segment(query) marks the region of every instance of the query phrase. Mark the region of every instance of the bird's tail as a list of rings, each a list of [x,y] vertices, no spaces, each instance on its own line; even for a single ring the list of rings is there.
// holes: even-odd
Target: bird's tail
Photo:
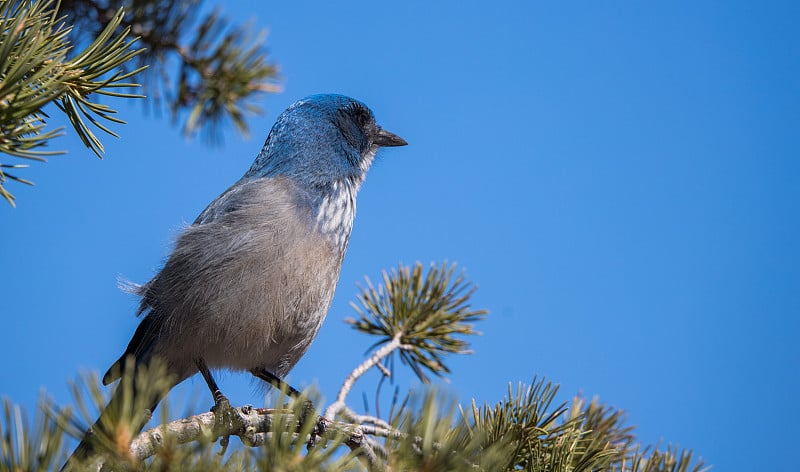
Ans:
[[[150,419],[152,412],[161,400],[175,383],[172,376],[168,375],[161,366],[151,366],[147,368],[135,365],[133,361],[125,366],[134,368],[126,368],[109,402],[93,425],[87,432],[61,470],[63,472],[74,470],[84,470],[89,460],[105,452],[118,456],[125,457],[132,440],[139,434]]]

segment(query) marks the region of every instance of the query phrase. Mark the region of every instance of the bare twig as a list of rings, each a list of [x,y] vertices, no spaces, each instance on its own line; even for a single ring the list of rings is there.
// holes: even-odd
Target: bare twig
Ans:
[[[390,424],[386,421],[378,417],[367,415],[356,415],[355,420],[359,425],[372,424],[381,427],[389,429],[391,428]]]
[[[391,425],[386,421],[376,416],[368,415],[360,415],[348,407],[345,406],[339,410],[345,420],[359,425],[372,424],[386,428],[391,428]]]
[[[403,332],[398,332],[391,341],[376,351],[366,360],[352,371],[345,380],[341,388],[338,393],[336,401],[331,404],[325,411],[324,418],[331,422],[337,413],[346,407],[345,400],[355,382],[371,368],[377,365],[385,358],[396,350],[404,347],[400,342]]]
[[[387,377],[391,377],[392,375],[391,371],[385,366],[380,362],[379,361],[376,365],[376,366],[383,374],[383,375]]]

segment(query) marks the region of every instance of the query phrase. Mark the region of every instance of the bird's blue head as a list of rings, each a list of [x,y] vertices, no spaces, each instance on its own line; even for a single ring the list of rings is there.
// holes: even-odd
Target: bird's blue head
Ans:
[[[347,96],[332,94],[322,94],[307,97],[293,104],[280,115],[268,136],[262,151],[244,177],[255,178],[266,176],[286,176],[308,184],[325,185],[346,180],[357,185],[361,182],[370,166],[379,147],[407,145],[406,141],[394,134],[384,130],[376,124],[372,111],[364,104]]]

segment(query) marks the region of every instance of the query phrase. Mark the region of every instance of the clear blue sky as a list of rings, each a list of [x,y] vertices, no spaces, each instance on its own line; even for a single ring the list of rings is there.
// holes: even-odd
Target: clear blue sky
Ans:
[[[253,139],[243,139],[229,128],[224,147],[211,149],[201,140],[185,141],[166,119],[122,104],[121,140],[105,139],[107,158],[100,162],[81,147],[73,133],[54,144],[71,152],[23,173],[38,183],[33,189],[11,184],[20,201],[16,210],[0,204],[3,290],[0,393],[31,407],[42,387],[65,405],[69,400],[67,382],[83,370],[104,371],[119,355],[136,327],[135,299],[115,288],[119,276],[142,282],[152,276],[168,252],[175,233],[248,168],[278,113],[295,100],[312,93],[340,92],[365,101],[385,127],[408,139],[408,147],[385,150],[361,191],[355,227],[333,308],[315,344],[290,376],[293,385],[317,384],[329,399],[372,341],[344,325],[358,282],[400,262],[455,260],[479,286],[473,305],[492,311],[473,344],[475,355],[453,359],[450,388],[463,400],[498,401],[509,383],[545,376],[560,385],[562,401],[579,392],[625,410],[644,443],[675,443],[693,449],[717,470],[799,470],[796,442],[800,312],[800,78],[800,2],[630,2],[404,2],[393,6],[367,1],[346,3],[253,2],[247,8],[223,6],[237,21],[251,20],[269,30],[268,45],[285,78],[283,94],[265,97],[266,115],[251,120]],[[245,375],[223,375],[220,384],[236,404],[257,403],[259,397]],[[372,397],[374,376],[357,386],[353,399],[359,405],[362,390]],[[182,390],[204,393],[202,380],[194,379]],[[413,382],[405,373],[397,380],[403,389]]]

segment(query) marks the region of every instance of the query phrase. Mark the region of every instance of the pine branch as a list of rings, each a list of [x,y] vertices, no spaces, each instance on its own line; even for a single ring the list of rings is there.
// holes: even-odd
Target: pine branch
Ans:
[[[98,94],[126,98],[142,98],[138,95],[117,91],[121,87],[137,86],[127,81],[143,68],[122,72],[121,67],[142,51],[131,49],[135,40],[129,40],[129,29],[117,30],[124,14],[121,10],[116,11],[106,27],[83,49],[71,58],[66,57],[72,47],[68,39],[71,27],[65,25],[63,18],[58,18],[53,0],[42,0],[33,2],[0,2],[0,152],[18,158],[43,162],[47,156],[63,152],[41,150],[54,138],[63,134],[62,129],[46,130],[46,115],[43,110],[48,104],[55,104],[65,113],[84,144],[100,157],[103,151],[102,143],[91,128],[95,127],[111,135],[117,136],[104,122],[125,123],[112,115],[116,113],[111,107],[92,101]],[[15,197],[3,186],[8,179],[27,184],[32,182],[8,173],[6,169],[18,169],[26,166],[0,163],[0,194],[13,206]]]
[[[357,330],[380,338],[371,348],[386,344],[393,346],[388,355],[397,350],[402,361],[409,366],[422,382],[430,382],[425,370],[439,376],[449,373],[449,369],[444,362],[443,354],[469,354],[468,342],[455,336],[481,334],[473,329],[472,323],[483,318],[488,311],[471,309],[468,302],[475,288],[465,281],[463,273],[454,278],[456,266],[443,263],[438,267],[432,264],[424,277],[422,264],[418,262],[411,268],[401,265],[390,274],[383,272],[383,284],[375,288],[368,278],[367,286],[358,297],[359,305],[351,304],[361,318],[345,320]]]
[[[402,349],[400,342],[401,336],[399,332],[389,343],[384,345],[374,353],[364,362],[355,368],[348,376],[345,380],[338,394],[335,402],[329,406],[324,415],[326,419],[332,420],[337,413],[346,407],[345,400],[355,382],[367,372],[370,368],[380,366],[380,361],[390,355],[397,349]]]
[[[618,470],[625,472],[705,472],[711,470],[711,467],[706,467],[702,460],[694,460],[692,451],[682,450],[674,446],[669,446],[666,450],[660,451],[656,448],[652,448],[648,447],[643,450],[638,450],[630,457],[623,460]]]
[[[60,466],[64,458],[63,448],[65,435],[59,425],[66,421],[71,414],[70,410],[65,410],[52,416],[49,412],[53,412],[54,404],[42,394],[33,424],[30,423],[23,409],[7,399],[3,399],[3,414],[0,423],[0,470],[19,471],[39,471],[52,470]]]
[[[576,396],[570,403],[555,403],[558,386],[537,378],[529,385],[508,386],[507,396],[497,403],[465,408],[433,387],[409,394],[387,421],[367,415],[358,415],[346,405],[348,392],[362,375],[394,352],[419,352],[423,356],[465,352],[466,343],[449,335],[472,332],[466,321],[478,316],[467,305],[470,291],[461,277],[450,283],[453,268],[435,267],[424,277],[418,263],[413,270],[401,266],[392,276],[384,275],[385,285],[362,292],[362,318],[354,324],[365,331],[391,337],[346,378],[336,400],[320,417],[305,398],[294,399],[288,406],[277,408],[230,407],[226,402],[215,407],[215,411],[168,422],[166,406],[162,407],[162,425],[132,437],[147,417],[147,398],[162,397],[172,384],[165,366],[156,361],[152,365],[126,369],[115,393],[123,407],[102,416],[92,437],[96,454],[77,470],[289,470],[455,470],[556,472],[609,471],[632,472],[701,472],[703,461],[694,460],[692,452],[672,447],[662,450],[637,445],[632,427],[625,425],[625,415],[620,411]],[[40,470],[57,465],[64,456],[62,430],[82,438],[85,431],[67,410],[38,416],[37,428],[29,428],[19,410],[6,403],[6,415],[0,420],[0,469],[8,466],[13,470]],[[98,411],[108,403],[96,376],[86,377],[81,388],[74,387],[77,408],[86,422],[94,419],[90,402]],[[246,447],[227,452],[230,436],[237,436]],[[217,439],[222,447],[218,454],[211,453]]]
[[[329,443],[325,447],[333,448],[342,444],[359,453],[368,446],[366,433],[360,426],[342,422],[328,421],[321,417],[312,418],[307,420],[294,409],[253,408],[247,405],[239,408],[231,408],[229,415],[211,412],[196,415],[170,422],[140,433],[130,444],[127,450],[115,451],[116,456],[135,463],[141,462],[155,455],[168,444],[179,445],[197,442],[204,443],[212,443],[221,438],[232,436],[238,436],[244,445],[251,447],[259,447],[269,444],[276,435],[285,434],[294,442],[303,444],[313,440],[310,436],[314,430],[321,432],[319,437]],[[99,470],[108,457],[95,457],[90,468]]]
[[[562,405],[552,409],[551,404],[556,388],[542,380],[529,387],[520,385],[515,392],[509,388],[509,397],[493,407],[473,408],[474,416],[467,415],[449,398],[434,390],[412,395],[387,427],[329,420],[310,413],[303,398],[283,408],[254,408],[247,406],[205,413],[166,423],[142,433],[131,441],[109,438],[102,444],[112,445],[78,470],[123,470],[140,467],[145,459],[153,458],[152,468],[159,469],[157,462],[165,461],[177,468],[217,467],[210,456],[197,453],[202,449],[177,447],[191,443],[209,446],[221,438],[224,452],[228,436],[236,436],[253,451],[263,451],[260,469],[269,470],[288,466],[290,470],[353,470],[353,459],[360,458],[368,470],[477,470],[481,471],[522,470],[541,472],[575,471],[674,472],[704,471],[702,462],[694,461],[691,452],[671,447],[664,451],[648,448],[631,451],[618,447],[620,437],[633,439],[630,428],[618,428],[619,413],[593,402],[591,407],[580,399],[569,409]],[[33,450],[38,443],[24,437],[5,434],[10,444],[23,444],[25,450]],[[612,426],[595,430],[584,429],[591,421]],[[606,438],[601,447],[590,446],[596,441],[586,439],[593,435]],[[59,440],[46,435],[40,443],[60,445]],[[566,411],[581,412],[578,417],[564,416]],[[625,431],[621,434],[603,435],[612,430]],[[304,455],[299,449],[306,444],[311,445]],[[59,455],[57,446],[48,462]],[[348,453],[335,452],[341,447],[347,447]],[[127,429],[122,426],[110,430],[123,432]],[[375,441],[378,437],[386,440],[382,446]],[[7,413],[6,424],[13,424]],[[47,430],[56,435],[51,425]]]
[[[213,144],[221,139],[220,124],[230,120],[242,134],[248,134],[247,115],[262,113],[254,101],[260,94],[280,92],[277,67],[268,60],[264,42],[266,34],[262,31],[257,33],[249,26],[233,26],[224,18],[219,10],[215,10],[198,20],[196,16],[201,7],[201,0],[64,0],[60,9],[79,25],[79,33],[94,32],[98,26],[107,24],[115,10],[123,6],[128,13],[121,23],[139,37],[148,50],[139,59],[141,65],[146,64],[150,66],[145,78],[145,89],[157,106],[163,102],[170,111],[173,121],[184,115],[183,132],[189,136],[202,130]],[[177,73],[170,72],[177,61]]]

